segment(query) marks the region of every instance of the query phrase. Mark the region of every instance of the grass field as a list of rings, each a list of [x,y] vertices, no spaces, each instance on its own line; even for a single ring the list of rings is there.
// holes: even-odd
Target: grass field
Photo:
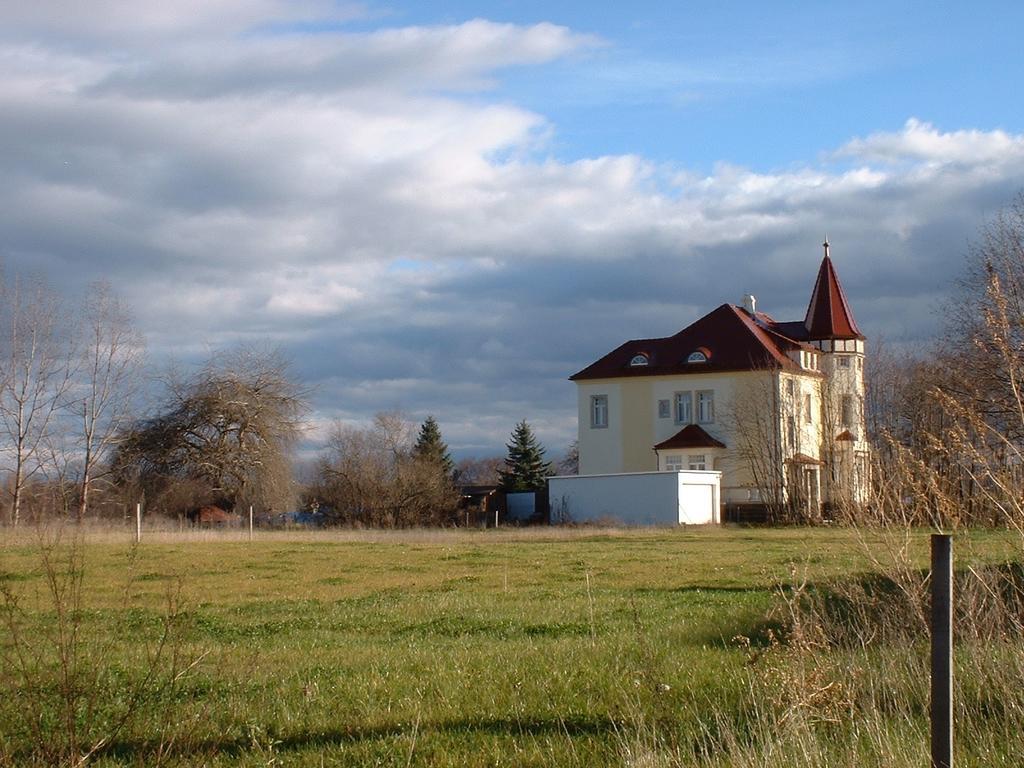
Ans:
[[[318,766],[785,765],[804,750],[807,765],[857,764],[886,742],[911,765],[925,765],[927,726],[915,677],[924,668],[925,648],[902,649],[898,662],[912,671],[899,685],[912,712],[893,712],[892,723],[870,734],[859,731],[855,715],[813,723],[790,743],[778,741],[779,720],[772,680],[737,635],[762,643],[779,590],[797,578],[823,581],[867,570],[863,544],[849,531],[825,529],[711,529],[629,531],[548,530],[453,532],[262,534],[252,543],[234,534],[150,537],[136,551],[122,534],[91,535],[74,549],[82,567],[80,590],[65,579],[68,536],[54,551],[49,569],[41,562],[37,543],[9,541],[0,551],[0,581],[22,607],[1,630],[9,656],[13,634],[39,651],[35,681],[6,669],[0,713],[0,759],[15,765],[31,759],[33,740],[52,729],[56,743],[69,726],[60,709],[61,679],[54,628],[60,624],[46,585],[50,575],[81,598],[76,654],[80,654],[79,741],[88,746],[129,707],[134,713],[98,756],[98,765]],[[986,743],[963,748],[966,764],[998,764],[1020,745],[1002,734],[1006,712],[983,729]],[[983,550],[996,560],[1013,555],[1013,542],[994,534],[976,535]],[[152,661],[169,612],[175,616],[170,641],[157,661]],[[927,537],[915,539],[915,556],[925,565]],[[25,722],[35,701],[43,727]],[[875,669],[883,682],[889,658]]]

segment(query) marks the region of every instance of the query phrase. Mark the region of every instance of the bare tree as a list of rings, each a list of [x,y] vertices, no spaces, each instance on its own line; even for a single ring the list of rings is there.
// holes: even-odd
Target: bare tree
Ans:
[[[887,375],[872,374],[870,394],[877,441],[876,508],[918,524],[949,525],[995,521],[1024,529],[1024,508],[1019,499],[1019,489],[1024,481],[1024,287],[1024,196],[1020,196],[982,229],[979,241],[971,248],[959,293],[947,312],[948,324],[941,350],[924,359],[895,361]]]
[[[334,518],[340,523],[392,527],[449,524],[455,519],[458,498],[449,475],[438,471],[437,462],[417,455],[414,449],[414,425],[399,412],[377,413],[370,428],[359,428],[337,423],[331,432],[326,453],[321,460],[313,491],[316,498],[332,509]]]
[[[1024,354],[1024,193],[1020,193],[1013,202],[982,228],[979,241],[970,248],[957,300],[951,303],[943,362],[954,375],[943,383],[943,389],[964,402],[970,401],[990,424],[1001,429],[1011,440],[1024,441],[1024,426],[1019,419],[1016,372],[1017,359]]]
[[[109,458],[113,446],[129,425],[135,398],[139,390],[144,354],[143,338],[133,327],[131,315],[125,303],[113,294],[108,283],[97,283],[91,286],[84,308],[85,327],[81,347],[81,361],[73,408],[79,431],[81,464],[78,494],[77,516],[81,521],[87,514],[94,484],[109,473]]]
[[[454,475],[457,482],[462,485],[498,485],[500,481],[500,473],[505,467],[505,457],[500,455],[494,456],[462,459],[457,462]]]
[[[279,352],[241,347],[213,356],[195,376],[182,379],[173,375],[168,381],[169,401],[161,414],[131,427],[118,447],[117,468],[122,477],[136,476],[153,491],[168,483],[183,479],[204,483],[211,499],[231,507],[248,503],[281,512],[294,502],[296,495],[292,479],[291,453],[304,428],[305,394],[289,375],[287,363]]]
[[[759,371],[739,383],[726,410],[726,426],[735,445],[735,456],[748,475],[760,503],[764,505],[769,521],[784,521],[788,516],[785,459],[799,450],[799,410],[798,393],[786,393],[778,375],[770,370]]]
[[[40,278],[27,282],[17,277],[0,289],[0,320],[4,329],[0,341],[0,435],[7,455],[4,469],[9,476],[10,522],[16,526],[20,522],[26,484],[46,466],[43,449],[71,386],[74,358],[72,342],[61,322],[58,298]]]
[[[579,445],[578,440],[573,440],[568,447],[564,455],[558,462],[556,468],[557,473],[563,475],[577,475],[579,472]]]

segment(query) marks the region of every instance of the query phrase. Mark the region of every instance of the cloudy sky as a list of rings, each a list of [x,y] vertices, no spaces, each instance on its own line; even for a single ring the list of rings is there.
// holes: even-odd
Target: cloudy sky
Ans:
[[[69,296],[99,277],[131,300],[155,359],[192,359],[238,340],[279,343],[316,393],[316,421],[366,422],[375,411],[401,407],[417,419],[433,412],[457,456],[500,452],[516,420],[527,417],[555,455],[575,434],[575,392],[566,377],[629,337],[669,335],[719,304],[753,291],[763,309],[783,320],[803,317],[826,233],[859,322],[869,336],[896,342],[926,341],[977,229],[1024,186],[1024,102],[1019,97],[1024,6],[1017,3],[857,3],[839,11],[813,3],[761,3],[366,2],[247,0],[1,2],[0,19],[0,259],[6,272],[40,271]]]

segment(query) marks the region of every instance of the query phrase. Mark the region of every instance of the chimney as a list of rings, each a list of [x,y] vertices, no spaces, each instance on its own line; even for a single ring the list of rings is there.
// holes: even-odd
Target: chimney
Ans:
[[[750,294],[745,294],[742,301],[742,305],[745,311],[752,316],[754,316],[756,311],[756,299],[754,295]]]

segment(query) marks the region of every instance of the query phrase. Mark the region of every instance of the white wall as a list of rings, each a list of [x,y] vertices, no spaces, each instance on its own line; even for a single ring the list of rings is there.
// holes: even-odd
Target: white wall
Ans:
[[[655,472],[557,477],[549,478],[549,495],[552,522],[591,522],[605,519],[628,525],[666,525],[715,523],[720,521],[720,473],[715,471]]]

